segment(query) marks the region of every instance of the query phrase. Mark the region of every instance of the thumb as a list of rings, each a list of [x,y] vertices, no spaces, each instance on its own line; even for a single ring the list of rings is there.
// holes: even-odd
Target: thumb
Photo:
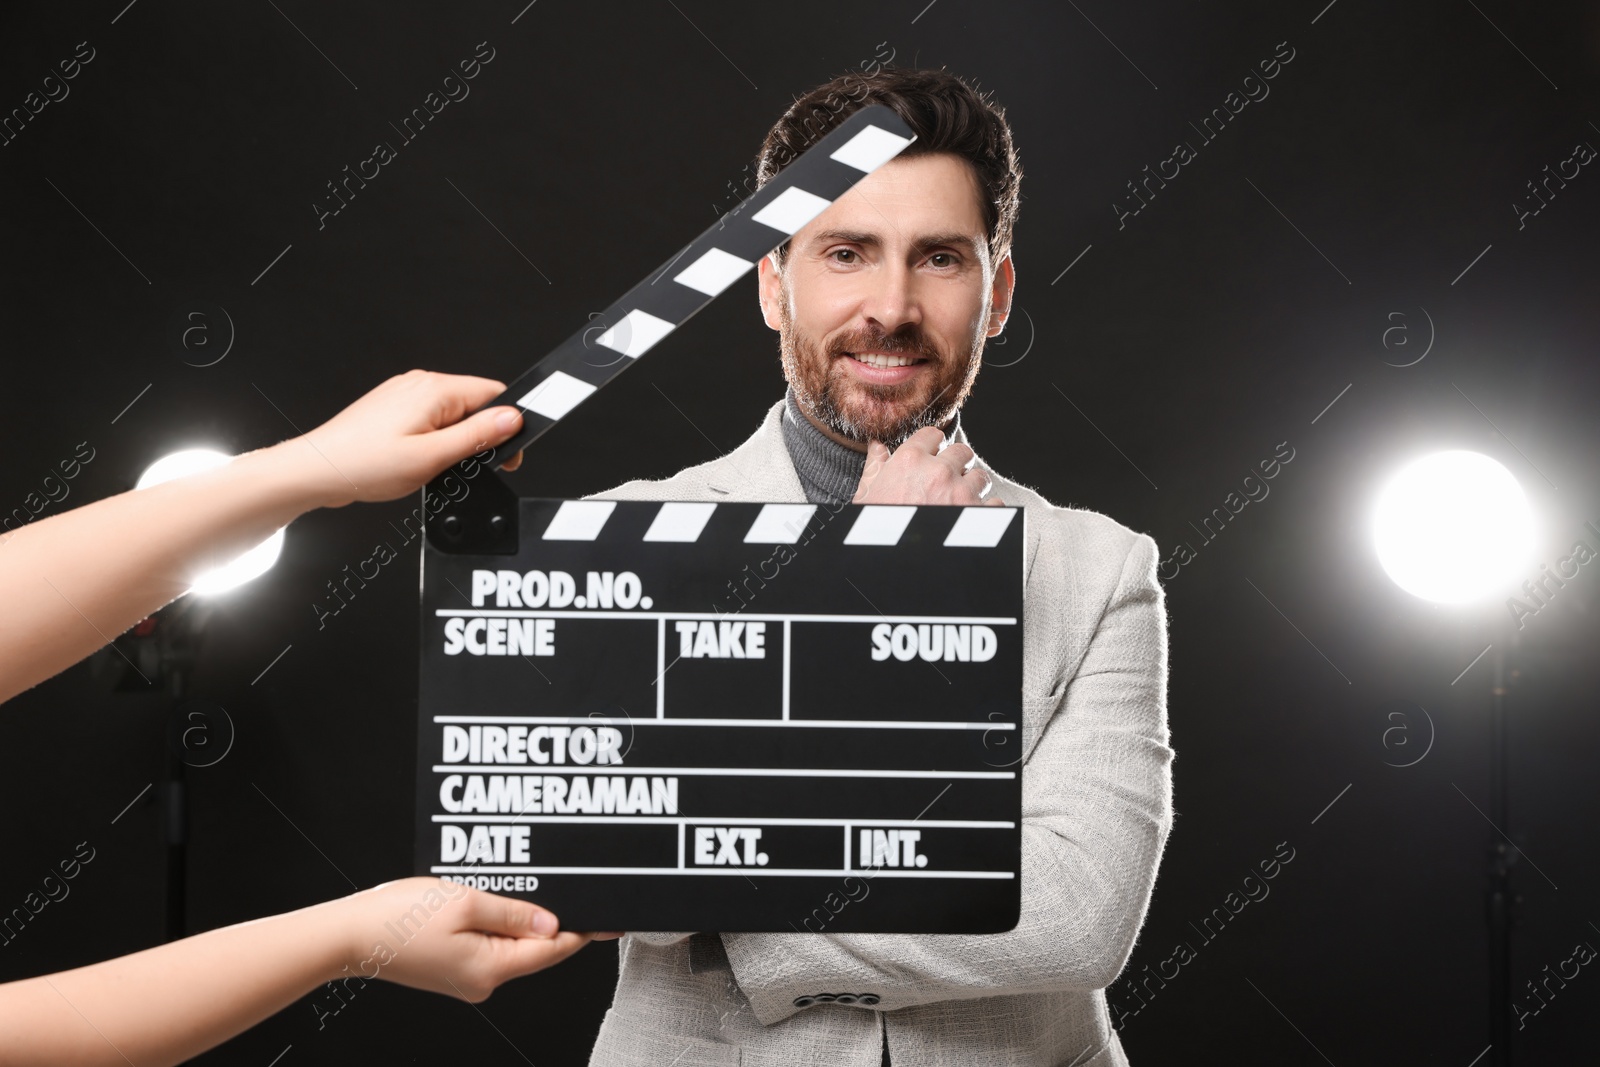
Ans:
[[[437,459],[444,465],[452,464],[484,449],[504,442],[521,429],[523,420],[520,410],[511,406],[502,405],[484,410],[428,435],[435,440],[438,451]]]

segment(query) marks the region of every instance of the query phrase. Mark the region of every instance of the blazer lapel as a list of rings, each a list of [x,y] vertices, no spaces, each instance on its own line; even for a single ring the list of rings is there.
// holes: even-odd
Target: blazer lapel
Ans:
[[[1023,573],[1025,586],[1038,553],[1041,537],[1040,527],[1036,524],[1026,524],[1025,529],[1023,564]],[[992,467],[978,456],[977,463],[995,475],[995,484],[992,493],[1009,504],[1018,504],[1021,495],[1016,492],[1018,486],[994,472]],[[952,443],[960,443],[972,447],[963,426],[959,422],[952,437]]]
[[[781,424],[784,402],[780,400],[770,407],[762,423],[751,437],[728,454],[708,464],[706,468],[706,484],[720,499],[749,502],[767,501],[780,502],[804,502],[805,496],[783,438]]]

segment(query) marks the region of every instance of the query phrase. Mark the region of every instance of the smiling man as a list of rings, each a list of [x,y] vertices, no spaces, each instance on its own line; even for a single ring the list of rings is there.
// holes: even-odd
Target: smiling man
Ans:
[[[918,134],[911,146],[838,199],[759,265],[760,304],[766,323],[776,331],[788,390],[749,439],[729,454],[662,480],[635,480],[597,496],[609,499],[1004,505],[1025,507],[1023,721],[1016,761],[1023,765],[1023,843],[1020,920],[1014,930],[988,935],[632,933],[622,941],[618,987],[590,1061],[594,1067],[740,1065],[1091,1065],[1126,1064],[1103,994],[1125,964],[1144,917],[1171,822],[1171,759],[1166,718],[1167,639],[1155,541],[1092,511],[1057,506],[979,462],[959,422],[987,340],[1003,330],[1016,281],[1011,251],[1022,175],[1003,112],[947,71],[885,69],[869,77],[846,75],[801,96],[768,133],[757,164],[763,184],[862,105],[883,103]]]
[[[829,437],[852,450],[875,440],[895,449],[919,427],[943,425],[953,419],[968,395],[979,368],[983,339],[999,333],[1008,313],[1014,278],[1010,256],[993,263],[982,210],[983,194],[971,165],[956,155],[941,153],[904,155],[884,167],[759,265],[762,301],[768,324],[779,330],[783,367],[801,411]]]

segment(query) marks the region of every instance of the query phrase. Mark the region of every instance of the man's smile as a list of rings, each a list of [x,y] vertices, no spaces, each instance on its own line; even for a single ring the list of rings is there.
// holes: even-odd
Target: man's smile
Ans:
[[[928,361],[926,358],[909,355],[873,352],[847,353],[842,354],[847,360],[853,373],[862,380],[874,384],[896,384],[913,378]]]

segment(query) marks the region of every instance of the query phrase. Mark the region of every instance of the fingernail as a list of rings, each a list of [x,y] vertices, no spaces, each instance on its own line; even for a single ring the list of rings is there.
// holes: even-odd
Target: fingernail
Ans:
[[[535,933],[543,937],[553,937],[559,929],[558,918],[548,911],[541,908],[535,910],[532,926]]]
[[[500,433],[507,434],[514,432],[518,426],[521,420],[520,414],[513,410],[506,410],[497,415],[495,421],[496,428]]]

